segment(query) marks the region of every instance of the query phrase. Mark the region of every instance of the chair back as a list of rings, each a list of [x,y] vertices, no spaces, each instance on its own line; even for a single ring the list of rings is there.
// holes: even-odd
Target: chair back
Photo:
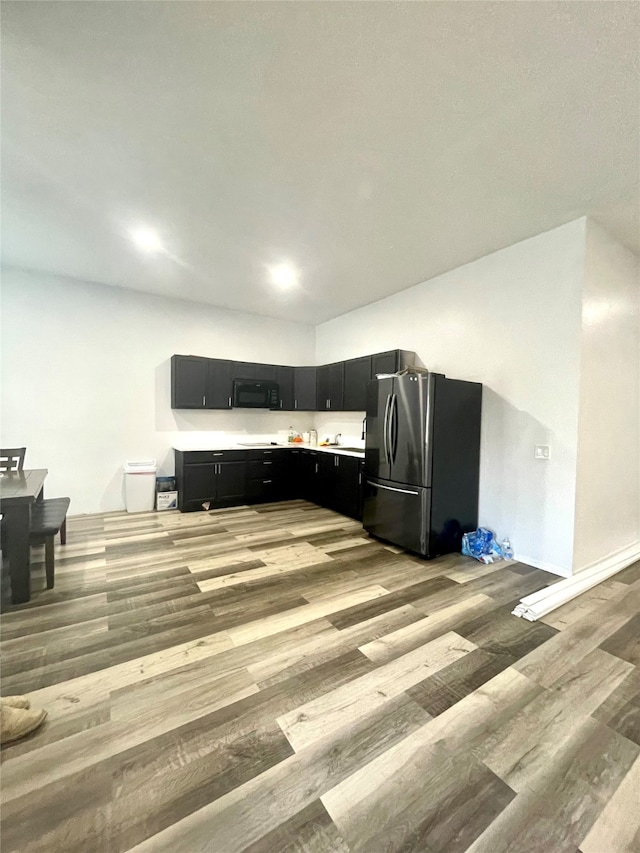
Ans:
[[[0,471],[8,472],[9,471],[17,471],[19,472],[23,470],[26,451],[26,447],[21,447],[23,448],[0,449]]]

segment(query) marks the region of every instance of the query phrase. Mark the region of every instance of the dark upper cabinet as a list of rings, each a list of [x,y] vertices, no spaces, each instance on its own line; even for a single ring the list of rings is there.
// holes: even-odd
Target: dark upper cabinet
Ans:
[[[171,362],[171,408],[206,409],[228,409],[232,407],[233,379],[243,379],[277,382],[280,388],[281,405],[277,408],[288,411],[364,411],[366,407],[366,382],[380,373],[393,373],[415,363],[415,353],[399,350],[393,350],[347,361],[316,367],[292,367],[189,356],[173,355]]]
[[[256,364],[253,365],[255,372],[254,377],[256,380],[269,381],[276,381],[276,375],[278,369],[276,365],[266,364]]]
[[[251,379],[265,381],[276,381],[276,365],[258,363],[234,361],[232,362],[233,368],[233,379]]]
[[[317,367],[295,367],[293,370],[293,409],[305,411],[315,411],[317,407]]]
[[[344,392],[344,362],[340,362],[332,364],[321,366],[317,368],[317,409],[322,411],[327,410],[342,410],[343,406]]]
[[[232,385],[233,375],[233,362],[227,360],[215,359],[208,359],[208,374],[205,407],[211,409],[228,409],[232,407],[232,397],[233,389]]]
[[[400,370],[406,367],[414,366],[415,362],[415,353],[407,351],[398,350],[388,351],[389,352],[378,353],[371,356],[371,379],[375,379],[377,374],[395,373]]]
[[[256,379],[256,364],[247,362],[235,361],[231,362],[232,368],[232,379]]]
[[[208,371],[208,359],[199,357],[174,355],[171,360],[171,408],[205,408],[206,402]]]
[[[365,411],[366,407],[366,385],[371,377],[372,371],[372,356],[365,357],[349,360],[344,363],[344,393],[343,410],[348,411]]]
[[[294,410],[295,406],[294,389],[294,368],[289,366],[277,366],[275,369],[275,381],[279,384],[280,404],[280,409],[288,411]]]

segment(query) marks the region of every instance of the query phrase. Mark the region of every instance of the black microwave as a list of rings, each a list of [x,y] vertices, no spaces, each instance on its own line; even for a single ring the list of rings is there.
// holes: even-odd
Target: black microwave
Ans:
[[[272,409],[279,408],[280,404],[279,391],[279,386],[277,382],[246,379],[233,379],[233,407],[242,408],[261,408]]]

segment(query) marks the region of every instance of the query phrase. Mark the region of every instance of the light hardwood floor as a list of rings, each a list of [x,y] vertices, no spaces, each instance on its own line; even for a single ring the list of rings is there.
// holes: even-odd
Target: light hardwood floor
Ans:
[[[640,850],[640,562],[536,624],[509,615],[516,600],[558,578],[517,564],[485,567],[456,554],[427,563],[370,539],[356,522],[302,501],[183,515],[176,512],[96,515],[69,519],[68,546],[57,548],[55,590],[45,591],[43,568],[34,570],[34,600],[2,615],[2,694],[24,693],[50,713],[43,730],[2,750],[2,851],[28,853],[119,853],[123,851],[294,853],[409,853],[632,853]]]

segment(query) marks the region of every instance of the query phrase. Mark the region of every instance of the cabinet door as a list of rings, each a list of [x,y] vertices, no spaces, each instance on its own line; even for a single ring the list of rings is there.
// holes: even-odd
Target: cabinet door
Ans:
[[[414,366],[416,357],[414,351],[394,350],[386,352],[374,354],[371,358],[371,378],[375,379],[377,374],[382,373],[394,373],[406,367]]]
[[[184,504],[193,501],[203,502],[216,500],[216,487],[217,479],[216,474],[217,468],[217,464],[213,463],[200,463],[196,464],[188,464],[184,465],[183,493],[181,497]]]
[[[269,364],[264,364],[258,363],[254,365],[255,378],[256,380],[271,381],[276,381],[277,366]]]
[[[312,451],[301,450],[300,471],[300,496],[303,498],[312,502],[317,502],[318,494],[318,463],[317,459],[320,454]]]
[[[171,362],[171,408],[204,408],[207,389],[208,359],[199,357],[173,355]]]
[[[353,518],[360,518],[360,503],[361,483],[360,468],[361,459],[354,457],[336,455],[336,480],[334,509]]]
[[[398,361],[399,351],[396,350],[387,352],[375,354],[371,357],[371,378],[375,379],[377,374],[394,374],[398,369]]]
[[[343,407],[345,411],[366,411],[366,384],[371,377],[371,356],[361,358],[349,360],[344,363],[344,403]]]
[[[294,368],[289,366],[276,366],[275,381],[279,384],[280,402],[280,409],[287,411],[294,410]]]
[[[245,462],[223,462],[218,464],[217,487],[216,500],[219,501],[243,499],[245,495]]]
[[[216,359],[208,359],[208,380],[206,396],[206,408],[211,409],[228,409],[232,407],[232,362],[226,360]]]
[[[338,363],[329,365],[329,409],[334,410],[343,410],[344,406],[344,361]]]
[[[287,499],[294,499],[301,496],[302,468],[303,451],[299,449],[286,450],[286,465],[284,471],[284,481],[283,490]]]
[[[316,367],[294,367],[294,403],[293,407],[295,410],[310,411],[315,411],[317,408],[317,388],[316,384],[317,372]]]
[[[317,368],[317,402],[318,410],[342,410],[343,404],[344,372],[344,363],[340,362],[335,364],[325,365]]]
[[[336,509],[337,474],[338,470],[336,462],[337,457],[329,453],[319,453],[317,461],[318,465],[317,486],[317,502],[332,509]]]
[[[251,363],[238,361],[232,361],[232,379],[256,379],[256,369],[257,365],[255,363]]]

